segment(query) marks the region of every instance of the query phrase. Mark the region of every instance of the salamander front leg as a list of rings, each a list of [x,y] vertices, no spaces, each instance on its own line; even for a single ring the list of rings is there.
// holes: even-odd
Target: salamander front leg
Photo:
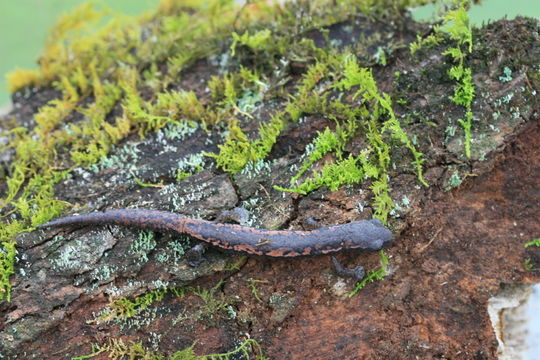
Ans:
[[[332,256],[332,261],[335,267],[337,274],[343,277],[350,277],[356,280],[356,281],[360,281],[364,278],[365,274],[365,270],[362,266],[358,266],[353,269],[348,269],[344,268],[334,256]]]

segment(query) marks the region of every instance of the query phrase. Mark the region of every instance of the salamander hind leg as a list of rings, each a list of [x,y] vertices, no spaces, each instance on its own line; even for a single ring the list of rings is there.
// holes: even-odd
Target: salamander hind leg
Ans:
[[[206,260],[205,259],[203,255],[203,254],[206,249],[206,245],[202,243],[196,245],[187,251],[185,256],[188,262],[188,265],[192,267],[197,267]]]

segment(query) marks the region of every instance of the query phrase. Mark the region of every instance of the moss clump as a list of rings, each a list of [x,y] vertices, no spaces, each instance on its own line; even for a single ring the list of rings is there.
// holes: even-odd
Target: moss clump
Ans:
[[[240,44],[246,46],[255,52],[269,49],[272,46],[270,40],[272,34],[269,29],[265,29],[255,33],[252,35],[249,34],[249,31],[247,31],[240,36],[235,32],[232,33],[232,37],[233,41],[230,48],[231,50],[231,55],[235,56],[236,45]]]
[[[153,290],[132,299],[121,297],[111,300],[108,306],[95,321],[99,322],[118,321],[131,318],[138,315],[163,299],[166,294],[172,293],[179,298],[184,298],[188,291],[202,300],[203,304],[196,310],[202,317],[213,318],[218,311],[227,312],[230,307],[231,300],[225,298],[223,294],[218,297],[217,292],[224,284],[223,279],[210,289],[177,286]],[[127,355],[137,358],[164,359],[163,356],[144,349],[141,343],[131,342],[127,344],[118,339],[109,339],[105,345],[94,345],[91,354],[75,358],[79,359],[88,359],[103,353],[107,353],[109,359],[120,359]],[[227,353],[197,356],[193,352],[194,345],[186,349],[174,353],[169,359],[227,359],[242,355],[247,359],[251,358],[254,354],[258,354],[257,358],[262,358],[262,350],[258,343],[251,339],[247,339],[232,350]]]
[[[265,124],[261,124],[259,131],[259,138],[254,141],[250,141],[248,137],[238,125],[238,121],[234,120],[229,124],[229,130],[230,134],[225,143],[219,146],[220,154],[209,153],[205,152],[204,154],[216,159],[216,164],[224,170],[231,173],[235,173],[240,171],[250,162],[256,162],[264,158],[270,151],[278,136],[284,128],[286,124],[278,114],[273,116],[270,122]]]
[[[452,56],[453,60],[458,63],[450,69],[448,73],[450,77],[458,82],[455,88],[452,101],[457,104],[465,107],[465,119],[457,119],[464,129],[465,139],[464,144],[466,157],[470,158],[471,154],[471,142],[472,138],[471,131],[473,115],[471,109],[472,102],[474,98],[474,86],[472,82],[472,72],[471,68],[464,68],[464,62],[465,54],[462,49],[464,46],[466,52],[471,53],[473,44],[472,41],[472,30],[466,8],[469,4],[469,0],[459,0],[457,9],[448,12],[444,17],[443,22],[448,25],[442,29],[449,34],[451,39],[456,41],[457,45],[448,49],[443,54]]]
[[[297,192],[305,194],[323,186],[335,190],[340,186],[346,184],[361,183],[367,179],[373,179],[371,187],[374,197],[375,216],[385,223],[393,206],[388,181],[388,169],[391,159],[391,147],[389,140],[393,139],[397,140],[412,152],[419,182],[427,186],[422,176],[423,154],[417,150],[401,127],[394,114],[389,96],[379,91],[370,69],[359,67],[356,57],[351,54],[346,54],[338,57],[330,58],[326,64],[330,74],[343,74],[342,76],[334,75],[333,81],[326,85],[329,90],[334,89],[352,91],[352,99],[361,98],[359,106],[349,105],[336,101],[328,102],[325,97],[320,97],[317,112],[337,120],[339,116],[345,119],[342,123],[338,122],[335,133],[327,129],[318,135],[312,144],[308,158],[303,164],[297,175],[292,178],[293,182],[299,179],[313,164],[331,151],[338,160],[326,166],[312,177],[307,179],[301,184],[289,189],[276,187],[280,190]],[[358,155],[350,155],[346,158],[342,159],[342,150],[345,144],[356,135],[359,129],[364,133],[369,146]],[[305,92],[314,87],[317,71],[308,71],[299,88]],[[300,94],[298,98],[308,97],[308,95]],[[290,108],[296,109],[295,103]]]
[[[434,32],[425,38],[418,37],[417,42],[411,43],[410,46],[411,55],[413,55],[419,50],[424,47],[429,47],[442,43],[446,34],[451,40],[456,42],[456,45],[449,48],[443,52],[443,55],[447,55],[452,57],[452,61],[456,64],[451,67],[448,72],[448,76],[457,82],[454,90],[454,94],[451,98],[454,103],[465,107],[465,117],[457,120],[464,130],[464,151],[467,158],[471,157],[471,149],[472,135],[471,131],[473,115],[471,109],[472,102],[474,98],[474,85],[472,81],[472,69],[464,66],[467,53],[471,54],[473,47],[472,30],[467,11],[470,1],[468,0],[453,0],[454,9],[447,12],[442,18],[443,26],[438,26],[434,27]]]
[[[186,290],[189,290],[189,288],[177,286],[179,287],[171,287],[164,289],[160,289],[154,290],[133,299],[129,299],[125,297],[119,297],[111,300],[105,311],[98,317],[97,321],[102,322],[113,320],[123,319],[132,317],[140,313],[156,302],[161,301],[166,294],[172,292],[179,298],[183,298]]]
[[[533,246],[540,247],[540,237],[535,239],[534,239],[531,241],[526,243],[524,246],[527,247]]]
[[[107,354],[109,359],[116,360],[123,359],[127,357],[131,359],[164,360],[212,360],[216,359],[223,360],[235,359],[239,358],[246,359],[257,359],[262,360],[266,359],[263,354],[261,347],[257,341],[249,338],[245,340],[233,349],[225,353],[202,355],[196,356],[194,350],[195,344],[180,351],[174,352],[171,356],[167,357],[163,355],[155,353],[144,348],[141,343],[133,342],[126,343],[121,339],[110,338],[105,345],[93,345],[91,354],[72,358],[76,360],[90,359],[103,353]]]
[[[98,322],[116,321],[131,318],[146,310],[152,305],[162,300],[166,294],[172,293],[179,298],[184,298],[188,291],[201,299],[203,303],[198,310],[201,317],[211,319],[219,312],[227,312],[233,300],[225,298],[224,294],[217,295],[218,290],[223,287],[224,282],[222,279],[214,286],[208,289],[198,287],[180,286],[176,286],[153,290],[132,299],[125,297],[119,297],[111,300],[109,304],[96,320]]]

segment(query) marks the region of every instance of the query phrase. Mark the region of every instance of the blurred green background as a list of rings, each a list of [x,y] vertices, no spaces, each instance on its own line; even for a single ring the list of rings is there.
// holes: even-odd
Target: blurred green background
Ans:
[[[36,61],[41,52],[50,27],[54,24],[58,16],[71,10],[80,4],[88,2],[88,0],[0,0],[0,48],[3,49],[0,58],[0,109],[10,102],[10,96],[5,78],[5,74],[16,68],[37,68]],[[103,0],[91,2],[99,5],[103,4],[112,10],[131,15],[138,15],[157,6],[160,0]]]
[[[17,67],[26,68],[37,68],[36,62],[44,43],[48,30],[54,23],[58,15],[69,11],[87,0],[18,0],[14,1],[0,0],[0,46],[3,50],[0,59],[0,108],[9,103],[10,99],[4,75]],[[540,18],[540,0],[484,0],[480,6],[473,6],[470,12],[470,16],[475,24],[479,25],[490,20],[495,20],[506,16],[510,19],[518,15],[523,15]],[[114,10],[131,15],[138,15],[157,6],[159,0],[104,0],[92,2],[99,4],[104,4]],[[419,9],[415,9],[413,13],[417,19],[428,20],[433,17],[437,7],[432,5]]]

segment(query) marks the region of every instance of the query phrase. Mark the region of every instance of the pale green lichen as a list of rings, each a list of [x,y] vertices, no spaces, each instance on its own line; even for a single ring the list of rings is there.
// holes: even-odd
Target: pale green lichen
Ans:
[[[139,258],[144,262],[148,261],[148,254],[155,248],[157,244],[155,239],[154,232],[149,230],[139,231],[138,236],[130,245],[130,247],[132,254]]]
[[[499,76],[499,80],[504,83],[510,82],[512,79],[512,71],[509,67],[505,66],[503,70],[503,75]]]

